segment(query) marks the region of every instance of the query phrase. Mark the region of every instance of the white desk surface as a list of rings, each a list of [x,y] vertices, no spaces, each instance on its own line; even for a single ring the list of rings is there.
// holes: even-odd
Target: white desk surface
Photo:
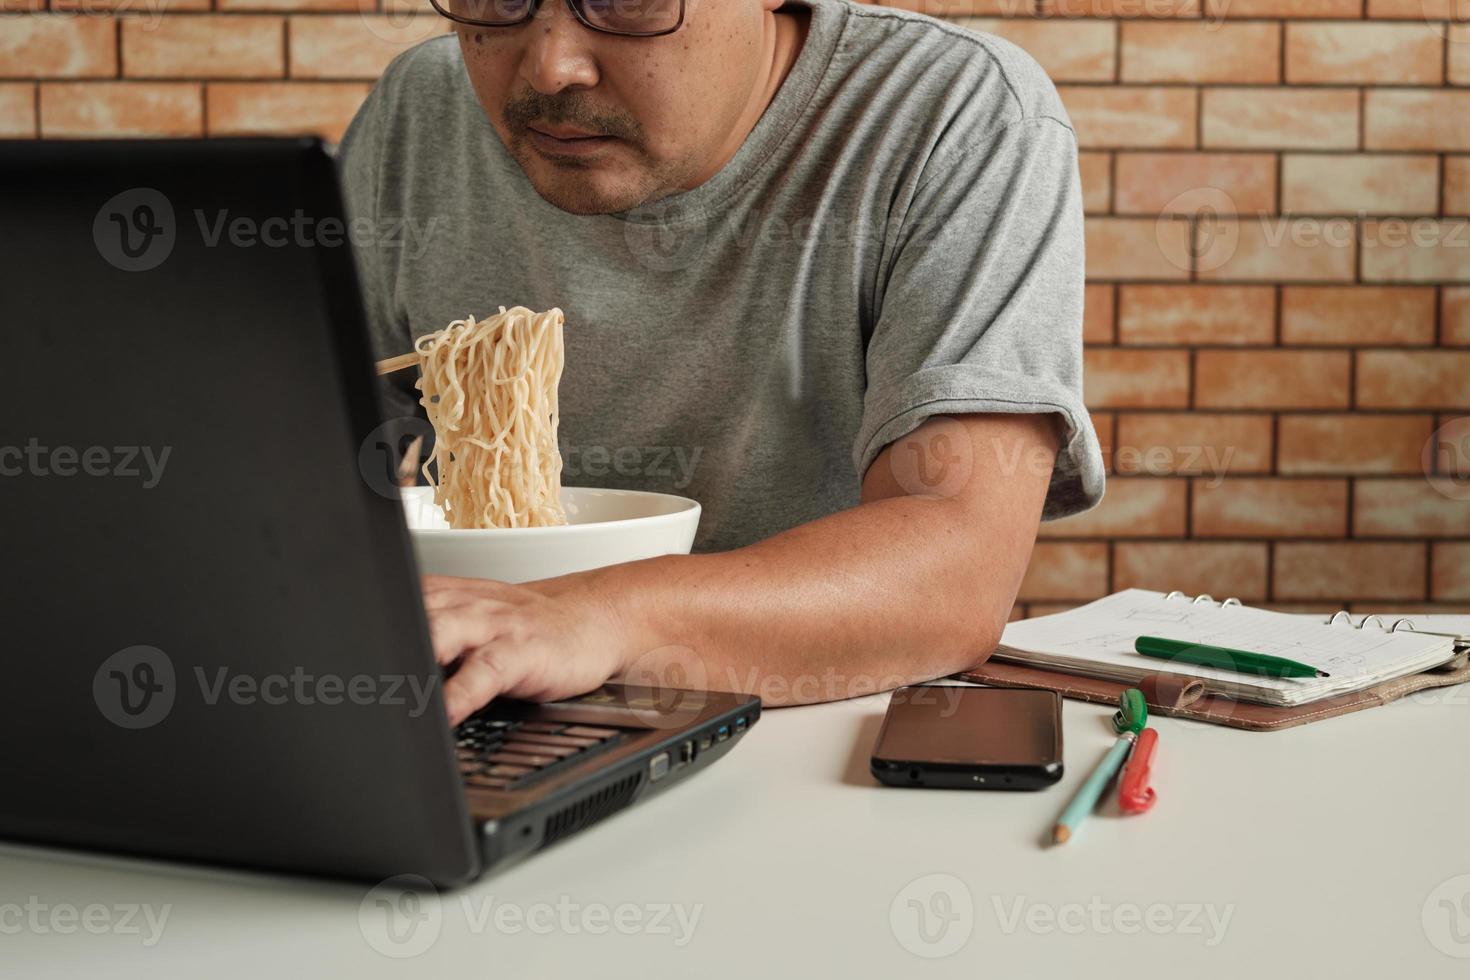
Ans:
[[[1111,739],[1105,707],[1066,703],[1066,779],[1040,793],[898,790],[875,786],[866,764],[888,696],[769,712],[730,756],[678,787],[477,886],[429,899],[405,945],[392,945],[384,914],[358,885],[215,870],[12,846],[0,846],[0,975],[22,977],[99,975],[111,978],[384,976],[545,977],[1079,977],[1465,977],[1470,966],[1470,689],[1462,687],[1286,732],[1258,735],[1159,718],[1158,805],[1141,818],[1100,811],[1066,847],[1041,846],[1058,811]],[[56,932],[48,915],[99,904],[98,934]],[[119,908],[169,909],[155,943],[140,911],[127,932]],[[395,951],[424,946],[415,958],[390,958],[373,944]]]

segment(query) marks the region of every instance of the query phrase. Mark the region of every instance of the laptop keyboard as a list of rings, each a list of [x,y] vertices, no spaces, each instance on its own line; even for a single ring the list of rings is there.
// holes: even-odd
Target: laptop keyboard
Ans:
[[[516,789],[551,770],[578,762],[616,742],[621,734],[620,730],[584,725],[488,718],[483,716],[470,718],[456,729],[456,752],[462,775],[469,786],[490,789]]]

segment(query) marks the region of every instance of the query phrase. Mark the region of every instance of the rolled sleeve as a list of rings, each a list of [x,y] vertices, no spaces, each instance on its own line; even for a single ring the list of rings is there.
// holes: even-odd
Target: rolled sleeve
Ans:
[[[882,450],[935,416],[967,414],[1054,414],[1061,417],[1065,430],[1043,511],[1044,520],[1064,517],[1091,508],[1101,499],[1105,483],[1100,447],[1082,396],[1082,329],[1084,266],[1081,196],[1075,137],[1066,120],[1044,116],[1020,120],[936,162],[914,193],[895,237],[894,255],[879,303],[880,312],[867,349],[868,386],[853,457],[858,473],[863,474]]]

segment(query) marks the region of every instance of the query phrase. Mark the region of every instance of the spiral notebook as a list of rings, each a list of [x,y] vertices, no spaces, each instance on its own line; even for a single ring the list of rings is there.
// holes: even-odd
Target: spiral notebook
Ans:
[[[1344,611],[1330,618],[1287,614],[1247,606],[1232,598],[1217,603],[1210,597],[1129,589],[1071,610],[1008,624],[993,659],[1130,684],[1163,671],[1200,679],[1208,693],[1273,706],[1296,706],[1356,691],[1449,662],[1464,639],[1457,632],[1417,629],[1411,618],[1386,622],[1374,615],[1355,621]],[[1134,653],[1134,640],[1142,634],[1280,656],[1313,665],[1330,675],[1316,678],[1269,678],[1181,663],[1166,664]]]

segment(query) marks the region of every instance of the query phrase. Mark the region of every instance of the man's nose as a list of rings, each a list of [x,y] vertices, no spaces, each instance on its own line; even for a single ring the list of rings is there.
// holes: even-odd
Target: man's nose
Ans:
[[[531,33],[531,39],[522,60],[520,74],[526,83],[542,94],[552,95],[569,88],[590,88],[597,84],[599,77],[598,67],[591,50],[593,39],[592,32],[582,26],[564,0],[545,0],[535,19],[523,29]]]

